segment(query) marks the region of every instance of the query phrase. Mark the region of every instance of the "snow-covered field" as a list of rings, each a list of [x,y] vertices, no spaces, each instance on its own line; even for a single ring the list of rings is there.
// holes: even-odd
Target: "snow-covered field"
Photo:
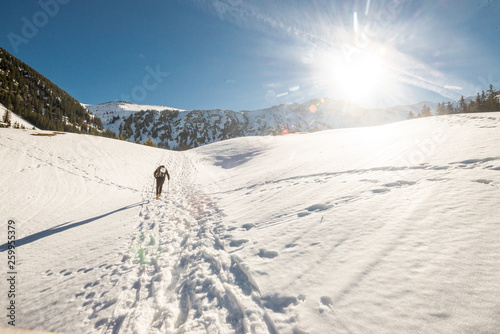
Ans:
[[[367,128],[345,129],[272,137],[248,137],[225,141],[184,152],[172,152],[105,138],[71,134],[38,137],[31,134],[49,132],[0,129],[0,239],[0,262],[6,264],[7,220],[15,221],[17,244],[16,323],[18,327],[75,333],[498,333],[500,324],[500,113],[432,117]],[[167,164],[172,178],[159,201],[152,199],[153,172],[159,163]],[[1,309],[6,310],[7,279],[0,279]],[[0,326],[8,326],[3,314]],[[2,265],[4,278],[8,270]]]

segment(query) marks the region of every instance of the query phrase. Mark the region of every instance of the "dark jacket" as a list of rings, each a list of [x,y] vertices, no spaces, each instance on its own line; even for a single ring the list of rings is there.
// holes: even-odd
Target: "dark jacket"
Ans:
[[[169,181],[170,179],[170,177],[168,171],[164,165],[160,165],[154,172],[154,177],[158,179],[163,179],[163,181],[166,175]],[[161,170],[162,166],[165,170],[165,173],[162,173]]]

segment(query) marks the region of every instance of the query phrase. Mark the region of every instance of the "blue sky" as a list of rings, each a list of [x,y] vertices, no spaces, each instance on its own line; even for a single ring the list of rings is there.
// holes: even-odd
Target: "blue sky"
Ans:
[[[0,7],[0,46],[40,72],[80,101],[92,104],[121,100],[189,109],[225,109],[242,110],[264,108],[283,103],[304,102],[310,99],[323,97],[350,100],[369,108],[415,103],[423,100],[444,101],[472,95],[491,84],[500,90],[500,1],[492,0],[453,1],[449,0],[420,1],[400,0],[317,1],[169,0],[121,1],[71,0],[3,1]]]

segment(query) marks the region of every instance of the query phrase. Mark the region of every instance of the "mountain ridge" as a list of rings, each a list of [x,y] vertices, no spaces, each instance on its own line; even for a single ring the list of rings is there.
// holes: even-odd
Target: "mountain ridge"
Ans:
[[[122,138],[129,141],[144,143],[150,138],[153,143],[159,147],[177,150],[182,150],[197,147],[222,140],[244,136],[254,136],[273,135],[294,132],[310,132],[338,128],[379,125],[406,119],[410,110],[416,111],[417,107],[377,109],[364,109],[351,102],[334,100],[327,98],[320,98],[301,103],[283,104],[262,109],[237,111],[220,109],[200,110],[186,110],[163,106],[146,105],[136,104],[126,101],[108,102],[94,105],[83,104],[92,114],[101,119],[104,128],[114,132]],[[434,109],[436,107],[429,102],[426,102]],[[415,105],[421,108],[420,103]]]

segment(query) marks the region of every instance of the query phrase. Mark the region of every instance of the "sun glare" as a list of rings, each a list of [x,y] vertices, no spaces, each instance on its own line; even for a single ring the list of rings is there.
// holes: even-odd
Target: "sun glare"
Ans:
[[[362,102],[374,98],[384,87],[386,80],[386,69],[382,58],[383,52],[376,53],[372,52],[365,52],[362,54],[354,56],[350,59],[334,59],[334,63],[331,75],[337,91],[347,99],[356,102]]]

